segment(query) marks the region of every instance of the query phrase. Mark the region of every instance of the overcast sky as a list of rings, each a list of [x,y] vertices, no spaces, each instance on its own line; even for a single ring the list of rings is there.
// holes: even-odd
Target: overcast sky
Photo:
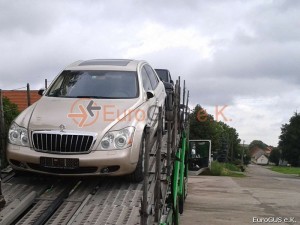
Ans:
[[[45,78],[51,80],[66,66],[72,62],[81,59],[108,58],[125,58],[144,59],[156,68],[168,68],[175,79],[179,75],[186,80],[191,97],[191,105],[202,104],[213,116],[217,105],[220,109],[225,105],[229,105],[223,110],[229,125],[235,127],[240,134],[240,138],[248,143],[255,139],[259,139],[270,145],[277,145],[281,124],[286,123],[295,111],[300,109],[300,26],[300,1],[267,0],[235,1],[213,1],[174,0],[162,1],[156,0],[148,1],[136,0],[68,1],[0,0],[0,89],[13,89],[23,87],[28,81],[34,89],[42,88]]]

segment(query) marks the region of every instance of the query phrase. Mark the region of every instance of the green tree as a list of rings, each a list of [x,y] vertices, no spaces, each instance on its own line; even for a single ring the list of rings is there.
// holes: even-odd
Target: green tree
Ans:
[[[227,156],[232,162],[238,154],[237,152],[240,141],[239,136],[235,128],[229,126],[223,122],[214,120],[214,117],[206,112],[207,111],[198,104],[192,111],[190,118],[190,139],[208,139],[212,141],[212,152],[217,152],[219,153],[223,151],[222,146],[225,146],[223,142],[226,142],[227,150],[228,148]],[[233,155],[233,158],[231,159],[230,155]]]
[[[14,103],[11,102],[8,98],[4,97],[3,100],[3,108],[4,112],[5,126],[7,132],[9,128],[9,127],[14,119],[15,119],[19,114],[18,106]]]
[[[208,139],[212,140],[212,149],[217,149],[219,146],[217,131],[218,128],[215,123],[213,116],[207,113],[205,109],[203,109],[200,105],[196,105],[196,106],[193,110],[190,116],[190,135],[189,137],[191,140],[196,139]]]
[[[11,102],[8,98],[4,97],[3,100],[4,119],[5,123],[4,125],[5,129],[3,132],[3,136],[0,139],[0,151],[2,155],[1,158],[1,167],[6,167],[7,163],[5,159],[5,149],[2,148],[2,146],[6,146],[6,142],[7,138],[8,130],[11,123],[14,119],[19,113],[17,105]]]
[[[249,148],[250,150],[256,147],[258,147],[262,149],[265,149],[267,146],[267,144],[266,144],[260,140],[254,140],[249,144]]]
[[[288,124],[283,124],[281,130],[281,134],[279,137],[280,141],[279,142],[279,146],[282,151],[282,158],[286,160],[293,166],[300,166],[300,114],[296,113],[294,113],[294,114],[290,119]]]
[[[270,154],[269,158],[270,162],[276,163],[274,164],[277,166],[279,165],[279,163],[281,156],[280,150],[277,148],[273,148],[273,149]]]

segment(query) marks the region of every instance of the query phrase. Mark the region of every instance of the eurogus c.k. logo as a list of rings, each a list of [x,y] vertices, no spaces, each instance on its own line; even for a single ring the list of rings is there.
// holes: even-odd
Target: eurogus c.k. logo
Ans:
[[[80,128],[90,126],[94,124],[98,119],[99,115],[99,111],[101,110],[101,106],[97,105],[93,100],[87,99],[77,99],[72,105],[70,111],[67,116],[67,117],[72,119]]]

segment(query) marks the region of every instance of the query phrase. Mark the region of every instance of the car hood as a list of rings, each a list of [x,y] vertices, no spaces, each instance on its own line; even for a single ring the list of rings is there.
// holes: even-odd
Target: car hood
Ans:
[[[32,113],[28,123],[28,127],[29,131],[48,130],[57,130],[67,132],[94,132],[101,136],[103,135],[117,123],[123,119],[131,111],[133,111],[141,104],[139,99],[83,99],[48,97],[44,96],[36,103],[35,107],[32,107]],[[125,121],[123,127],[130,126],[130,120],[127,125]]]

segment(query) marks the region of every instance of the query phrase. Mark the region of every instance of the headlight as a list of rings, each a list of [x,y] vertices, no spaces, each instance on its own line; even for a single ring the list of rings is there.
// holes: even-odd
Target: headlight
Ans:
[[[12,144],[24,146],[29,146],[28,134],[27,129],[24,128],[19,126],[15,123],[13,123],[10,128],[9,130],[8,139],[9,137],[9,142]]]
[[[111,131],[105,134],[105,135],[102,139],[100,144],[101,146],[101,150],[102,150],[123,149],[131,146],[134,132],[134,127],[128,127],[121,130],[115,131]]]

